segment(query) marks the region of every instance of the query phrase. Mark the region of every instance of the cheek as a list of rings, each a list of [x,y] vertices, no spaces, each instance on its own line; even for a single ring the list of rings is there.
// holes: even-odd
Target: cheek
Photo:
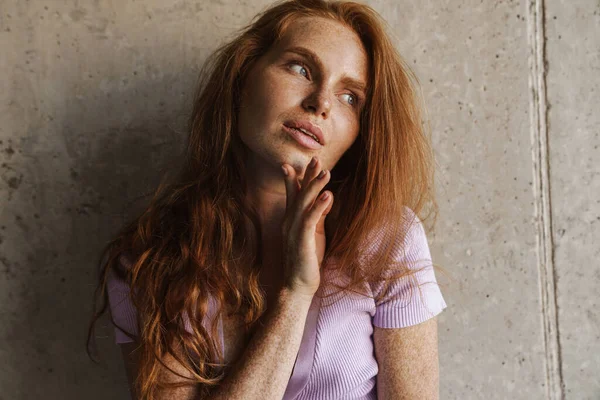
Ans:
[[[248,126],[253,125],[260,124],[270,106],[269,102],[270,100],[266,94],[267,92],[261,82],[253,79],[253,82],[247,85],[244,89],[244,93],[241,100],[240,123],[244,124]]]
[[[344,147],[348,148],[357,140],[360,128],[360,124],[358,120],[353,116],[349,116],[345,121],[344,128],[343,130],[345,133],[340,141],[342,142]]]
[[[265,70],[262,76],[262,91],[264,95],[270,98],[277,98],[276,104],[290,104],[298,101],[303,98],[303,93],[307,88],[301,80],[297,79],[283,71],[279,70],[275,67],[270,70]]]
[[[285,107],[292,100],[293,92],[293,88],[286,88],[285,83],[277,80],[265,73],[258,77],[248,86],[244,104],[250,110],[254,118],[264,117],[272,114]]]

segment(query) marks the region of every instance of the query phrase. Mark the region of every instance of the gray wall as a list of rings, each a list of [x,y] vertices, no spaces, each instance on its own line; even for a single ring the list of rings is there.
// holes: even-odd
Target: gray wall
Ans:
[[[600,314],[598,310],[600,198],[599,144],[600,4],[597,0],[464,1],[384,1],[367,2],[387,18],[399,49],[421,79],[437,158],[437,187],[441,210],[436,230],[428,235],[434,260],[452,273],[453,281],[439,277],[449,307],[439,316],[440,339],[441,393],[442,399],[600,399]],[[157,184],[158,171],[173,164],[173,155],[182,142],[185,116],[200,64],[213,49],[269,2],[265,1],[85,1],[0,0],[0,314],[0,399],[89,399],[126,398],[124,369],[107,320],[102,322],[98,342],[103,361],[98,367],[88,360],[84,348],[98,250],[134,208],[136,196]]]

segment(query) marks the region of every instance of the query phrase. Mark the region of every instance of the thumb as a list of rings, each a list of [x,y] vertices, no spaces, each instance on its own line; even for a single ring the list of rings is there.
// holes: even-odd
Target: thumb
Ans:
[[[334,203],[334,197],[332,192],[328,190],[330,199],[329,200],[329,204],[325,210],[324,211],[320,220],[320,221],[325,219],[325,217],[331,210]]]
[[[324,225],[325,219],[328,214],[331,210],[333,205],[334,200],[333,198],[333,194],[330,190],[329,193],[329,197],[330,195],[329,204],[327,207],[323,212],[316,225],[316,232],[321,234],[325,234],[325,229]]]

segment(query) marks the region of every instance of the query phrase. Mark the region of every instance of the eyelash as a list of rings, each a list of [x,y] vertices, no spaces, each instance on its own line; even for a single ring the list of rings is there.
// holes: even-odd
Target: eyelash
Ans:
[[[308,71],[309,69],[306,63],[303,62],[299,60],[293,60],[288,63],[288,66],[290,66],[294,64],[300,65],[301,66]],[[355,101],[355,104],[350,106],[358,107],[360,104],[360,100],[361,100],[359,96],[352,92],[351,93],[347,93],[345,94],[350,94],[354,97]]]

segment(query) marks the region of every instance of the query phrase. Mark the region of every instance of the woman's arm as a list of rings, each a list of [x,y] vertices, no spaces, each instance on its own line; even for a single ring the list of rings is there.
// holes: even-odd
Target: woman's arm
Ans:
[[[263,325],[258,327],[241,357],[219,387],[211,394],[210,399],[219,400],[236,398],[248,400],[281,400],[287,387],[300,346],[309,309],[313,298],[295,293],[287,289],[282,289],[273,309],[267,311],[266,317]]]
[[[384,328],[374,327],[374,339],[376,358],[379,365],[379,372],[377,378],[377,395],[380,400],[398,399],[407,400],[439,400],[439,374],[437,317],[433,317],[426,321],[413,326],[402,328]]]
[[[265,400],[275,399],[281,400],[287,387],[300,346],[309,309],[312,301],[311,297],[295,293],[287,289],[282,289],[277,300],[272,309],[267,309],[263,324],[257,327],[255,332],[240,358],[232,367],[229,373],[208,397],[212,400],[237,399],[252,400],[256,399]],[[133,391],[132,382],[137,373],[138,356],[134,342],[121,345],[131,392],[133,400],[139,398]],[[175,400],[200,400],[197,388],[186,386],[172,391],[165,395],[164,399]],[[166,365],[183,376],[189,376],[188,371],[170,356],[165,361]],[[183,379],[163,368],[163,379],[172,382],[179,382]]]

